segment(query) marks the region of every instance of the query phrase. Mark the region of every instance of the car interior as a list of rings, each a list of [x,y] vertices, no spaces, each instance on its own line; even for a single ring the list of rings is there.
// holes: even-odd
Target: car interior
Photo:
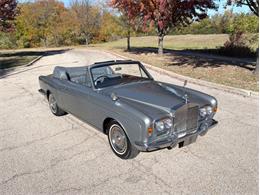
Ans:
[[[125,84],[130,83],[135,81],[146,80],[149,78],[147,77],[142,77],[142,72],[140,72],[140,76],[135,76],[128,72],[120,71],[123,69],[119,66],[118,66],[111,68],[111,66],[103,66],[105,67],[100,67],[91,69],[91,71],[93,78],[94,83],[96,88],[103,88],[120,84]],[[140,67],[137,71],[141,71]]]
[[[62,80],[67,80],[71,82],[83,85],[90,87],[91,87],[91,80],[88,73],[88,68],[86,67],[67,67],[69,68],[61,67],[57,67],[54,69],[54,73],[53,76]]]
[[[148,78],[145,78],[139,77],[128,74],[117,73],[116,71],[121,70],[120,66],[119,68],[118,66],[114,71],[111,67],[107,66],[96,68],[91,69],[91,71],[93,79],[94,84],[96,88],[103,88],[115,85],[133,82],[134,81],[146,79]],[[90,87],[92,86],[91,81],[90,75],[88,72],[88,68],[86,67],[55,67],[54,71],[53,76],[62,80],[67,80],[71,82],[83,85]]]

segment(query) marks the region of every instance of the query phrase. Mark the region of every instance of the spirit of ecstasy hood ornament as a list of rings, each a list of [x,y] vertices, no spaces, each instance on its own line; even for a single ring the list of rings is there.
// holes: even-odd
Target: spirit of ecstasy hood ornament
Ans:
[[[188,96],[185,89],[187,85],[188,81],[186,80],[185,79],[183,87],[184,89],[184,93],[185,93],[183,97],[185,101],[185,104],[189,103],[188,102]]]

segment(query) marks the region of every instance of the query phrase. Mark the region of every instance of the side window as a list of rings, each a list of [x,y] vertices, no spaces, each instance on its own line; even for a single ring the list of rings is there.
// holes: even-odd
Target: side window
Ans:
[[[80,73],[75,74],[75,73],[70,75],[70,81],[78,84],[84,85],[88,87],[91,87],[92,86],[91,83],[90,77],[88,71],[89,70],[84,70],[84,72],[80,71]]]

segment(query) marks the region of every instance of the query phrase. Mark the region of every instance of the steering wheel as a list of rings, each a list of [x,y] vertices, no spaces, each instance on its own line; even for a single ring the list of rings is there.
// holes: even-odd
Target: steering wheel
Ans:
[[[97,82],[102,79],[102,83],[103,82],[105,78],[110,78],[106,75],[102,75],[98,77],[94,80],[94,84],[97,85]]]

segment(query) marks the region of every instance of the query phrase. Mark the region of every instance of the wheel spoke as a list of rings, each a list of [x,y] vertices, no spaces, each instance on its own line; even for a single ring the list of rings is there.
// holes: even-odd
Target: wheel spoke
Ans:
[[[117,126],[113,126],[110,130],[110,138],[111,144],[114,150],[119,154],[124,154],[127,149],[127,140],[126,136],[124,132],[120,127],[116,125]]]

